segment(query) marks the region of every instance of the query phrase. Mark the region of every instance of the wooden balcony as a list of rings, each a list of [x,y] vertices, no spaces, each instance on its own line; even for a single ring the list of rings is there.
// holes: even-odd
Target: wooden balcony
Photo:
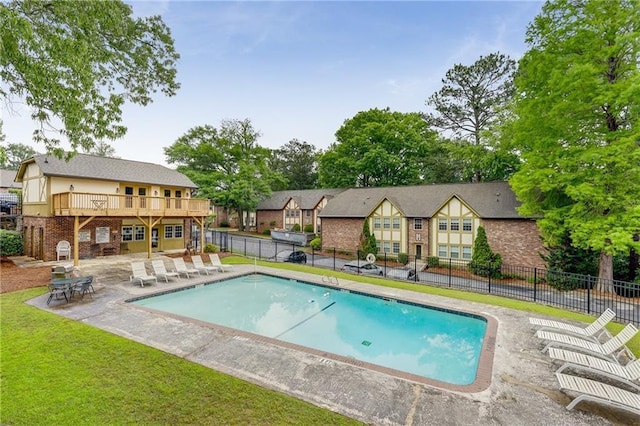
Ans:
[[[176,198],[94,193],[67,192],[53,195],[54,216],[80,216],[147,217],[151,216],[158,217],[203,217],[209,214],[210,200],[190,198]]]

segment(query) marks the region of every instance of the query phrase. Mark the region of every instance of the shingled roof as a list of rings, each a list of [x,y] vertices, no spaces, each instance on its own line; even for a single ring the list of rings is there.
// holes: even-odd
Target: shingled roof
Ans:
[[[119,182],[128,182],[191,188],[198,188],[187,176],[175,170],[157,164],[113,158],[84,154],[77,154],[67,162],[52,155],[38,154],[24,161],[18,172],[18,181],[22,180],[26,164],[34,162],[39,166],[45,176],[76,177],[90,179],[95,179]]]
[[[14,170],[6,170],[2,169],[0,172],[0,186],[3,188],[8,188],[19,189],[23,186],[20,183],[14,181],[17,172]]]
[[[293,198],[294,200],[302,210],[309,210],[314,209],[323,197],[330,198],[346,190],[343,188],[338,189],[318,189],[302,190],[276,191],[272,193],[271,197],[260,202],[257,207],[257,210],[281,210],[285,208],[289,200]]]
[[[321,218],[336,217],[367,217],[386,198],[404,213],[404,217],[417,218],[426,218],[434,216],[441,207],[455,195],[470,207],[482,218],[492,218],[511,219],[522,218],[516,210],[520,203],[507,182],[487,182],[482,183],[440,184],[414,186],[367,188],[351,188],[335,196],[325,207],[319,215]]]

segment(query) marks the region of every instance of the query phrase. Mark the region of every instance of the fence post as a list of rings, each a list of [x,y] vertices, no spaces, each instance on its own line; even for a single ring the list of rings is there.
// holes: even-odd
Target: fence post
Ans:
[[[335,272],[336,268],[336,249],[334,246],[333,251],[333,269]]]
[[[315,250],[312,246],[311,248],[311,252],[312,260],[311,258],[312,262],[311,261],[313,267],[314,266],[315,252]]]
[[[414,282],[418,282],[417,267],[417,260],[418,260],[417,256],[415,257],[414,258]]]
[[[244,256],[246,256],[247,252],[247,240],[248,239],[244,238]]]
[[[533,280],[534,288],[533,301],[536,302],[537,300],[537,268],[534,267],[534,282]]]
[[[261,259],[262,259],[261,252],[261,247],[262,249],[261,245],[262,242],[259,238],[258,241],[258,247],[259,245],[258,250],[259,248],[258,253],[258,258]]]
[[[451,287],[452,285],[452,259],[450,258],[449,257],[448,275],[448,286]]]
[[[591,313],[591,305],[590,301],[591,295],[591,289],[592,277],[589,275],[587,275],[587,313]]]
[[[491,262],[489,262],[488,279],[488,292],[490,295],[491,291],[491,279],[493,272],[493,267]]]

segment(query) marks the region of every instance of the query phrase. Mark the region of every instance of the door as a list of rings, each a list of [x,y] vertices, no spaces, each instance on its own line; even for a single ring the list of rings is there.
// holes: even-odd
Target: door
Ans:
[[[416,254],[416,259],[421,259],[422,257],[422,245],[416,245],[415,256]]]
[[[152,241],[152,248],[158,249],[159,236],[159,233],[158,228],[152,228],[152,237],[151,235]]]

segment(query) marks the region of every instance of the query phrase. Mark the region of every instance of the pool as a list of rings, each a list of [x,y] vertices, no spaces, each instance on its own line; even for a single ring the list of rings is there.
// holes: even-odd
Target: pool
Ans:
[[[335,354],[339,360],[346,360],[365,367],[380,366],[384,372],[400,372],[411,378],[420,377],[463,387],[476,382],[483,352],[488,345],[486,334],[488,321],[484,316],[431,307],[394,299],[379,297],[318,284],[260,274],[239,277],[128,301],[138,306],[210,323],[318,351],[322,354]]]

